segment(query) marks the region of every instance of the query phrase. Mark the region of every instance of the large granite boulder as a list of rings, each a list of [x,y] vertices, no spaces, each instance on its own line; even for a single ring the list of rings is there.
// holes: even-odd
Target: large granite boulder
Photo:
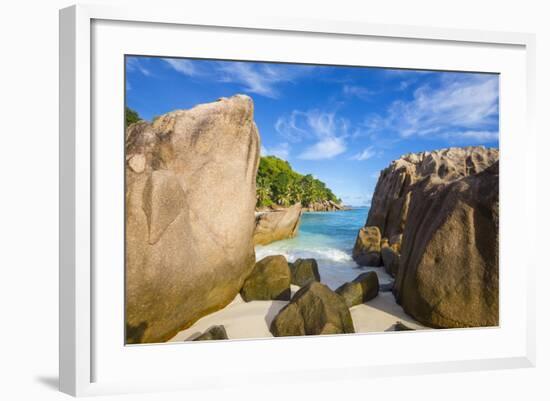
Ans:
[[[375,226],[365,226],[360,229],[353,249],[352,256],[357,263],[362,266],[371,266],[376,267],[381,265],[381,257],[380,253],[381,241],[381,234],[379,228]]]
[[[499,225],[499,161],[477,173],[450,181],[441,179],[439,175],[426,179],[413,189],[404,232],[400,265],[393,290],[397,300],[409,314],[425,325],[439,328],[494,326],[499,325],[499,265],[498,261]],[[485,156],[493,154],[488,151]]]
[[[486,148],[482,146],[460,148],[454,147],[430,152],[414,153],[408,154],[394,161],[380,173],[372,200],[367,220],[365,225],[379,227],[382,237],[391,239],[397,235],[403,234],[407,220],[413,189],[427,180],[433,183],[449,183],[482,172],[497,161],[499,157],[499,149]]]
[[[237,95],[187,110],[174,111],[159,117],[153,123],[139,122],[128,127],[126,137],[126,335],[128,343],[158,342],[167,340],[205,315],[226,306],[239,292],[254,266],[255,259],[253,237],[254,231],[255,183],[259,157],[259,136],[253,117],[253,102],[248,96]]]
[[[271,211],[257,213],[254,235],[254,245],[265,245],[275,241],[293,237],[297,235],[302,211],[302,207],[300,203],[296,203],[295,205],[285,209],[278,209]]]
[[[288,263],[284,256],[280,255],[268,256],[257,262],[251,274],[245,281],[241,293],[242,298],[247,302],[254,300],[290,300],[291,290],[290,291],[291,278],[291,274]]]
[[[224,326],[222,325],[217,325],[211,327],[199,336],[192,341],[205,341],[220,340],[224,340],[228,339],[228,337]]]
[[[348,308],[342,297],[337,294],[321,283],[315,281],[302,288],[295,294],[290,303],[281,310],[273,320],[270,329],[274,336],[296,336],[309,335],[332,334],[355,333],[352,319]]]
[[[376,297],[379,291],[379,284],[378,275],[373,271],[363,273],[358,276],[351,282],[345,283],[335,290],[336,293],[342,296],[347,306],[350,307],[364,303]]]
[[[288,263],[291,271],[291,283],[300,287],[304,286],[308,284],[313,281],[321,282],[320,277],[317,261],[313,258],[301,259],[299,258],[292,263]]]

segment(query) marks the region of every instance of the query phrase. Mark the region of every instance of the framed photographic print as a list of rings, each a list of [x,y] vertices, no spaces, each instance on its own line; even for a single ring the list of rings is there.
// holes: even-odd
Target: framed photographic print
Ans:
[[[60,158],[61,203],[60,312],[60,390],[75,395],[201,388],[257,382],[302,380],[385,375],[530,366],[534,363],[532,258],[528,238],[517,234],[535,214],[529,171],[535,165],[530,113],[533,109],[533,37],[529,35],[341,22],[263,18],[223,19],[150,10],[73,6],[60,13]]]

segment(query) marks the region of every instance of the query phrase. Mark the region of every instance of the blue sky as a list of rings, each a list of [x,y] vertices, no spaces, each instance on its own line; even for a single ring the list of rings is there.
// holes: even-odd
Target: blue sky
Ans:
[[[499,114],[498,105],[499,88],[498,75],[352,67],[181,59],[128,56],[126,60],[126,103],[146,120],[176,109],[187,109],[199,104],[240,93],[248,95],[254,99],[256,120],[261,138],[263,155],[274,155],[289,161],[295,170],[304,174],[310,173],[326,183],[346,204],[357,205],[369,204],[380,171],[403,154],[455,146],[484,145],[488,147],[498,147]]]

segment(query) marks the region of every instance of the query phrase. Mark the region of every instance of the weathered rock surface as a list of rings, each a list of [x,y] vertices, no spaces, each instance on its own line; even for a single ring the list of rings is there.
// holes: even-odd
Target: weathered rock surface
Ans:
[[[301,287],[306,285],[313,281],[320,282],[320,276],[317,261],[311,257],[307,259],[298,259],[294,262],[289,264],[291,272],[291,283]]]
[[[378,180],[367,219],[366,226],[377,226],[380,230],[382,237],[389,238],[403,233],[407,219],[413,189],[426,180],[430,181],[428,187],[439,184],[452,182],[482,172],[497,161],[499,156],[499,150],[477,146],[477,147],[449,148],[431,152],[414,153],[408,154],[392,162],[390,166],[382,171]]]
[[[394,277],[396,276],[398,271],[400,260],[400,255],[397,250],[398,246],[391,246],[388,244],[381,247],[381,252],[382,263],[387,273]]]
[[[402,244],[401,262],[396,279],[394,293],[398,302],[402,304],[404,310],[422,323],[434,327],[467,327],[494,326],[499,324],[499,266],[498,262],[499,192],[499,164],[496,162],[488,168],[476,174],[448,182],[428,179],[416,187],[412,193]]]
[[[424,324],[433,327],[474,327],[498,325],[498,161],[499,153],[497,149],[488,149],[481,147],[451,148],[437,151],[406,155],[383,170],[378,181],[366,225],[379,227],[383,237],[392,239],[382,247],[382,256],[395,276],[394,295],[406,312]],[[399,264],[396,272],[394,261],[395,254],[389,252],[388,248],[393,249],[399,256]]]
[[[350,312],[342,297],[335,293],[326,286],[317,282],[313,282],[303,287],[295,294],[290,303],[281,310],[272,322],[270,329],[274,336],[296,336],[309,335],[332,334],[353,333],[355,332]]]
[[[253,242],[256,174],[259,160],[259,137],[253,118],[253,102],[246,96],[238,95],[231,98],[197,106],[192,109],[171,112],[160,117],[151,124],[142,121],[128,127],[126,135],[126,314],[127,342],[133,343],[165,341],[203,316],[227,305],[238,293],[254,266],[254,246]]]
[[[364,303],[376,297],[379,291],[379,282],[377,273],[372,271],[370,272],[362,273],[351,282],[346,283],[336,289],[336,293],[343,297],[347,306],[350,307]]]
[[[202,334],[193,340],[194,341],[203,341],[220,340],[224,340],[228,339],[228,337],[224,326],[222,325],[218,325],[210,327],[207,331],[206,331]]]
[[[290,287],[291,281],[291,273],[286,258],[281,255],[276,255],[272,256],[268,256],[257,262],[251,274],[245,281],[241,293],[242,298],[247,302],[254,300],[290,300],[291,291]]]
[[[367,226],[360,229],[353,249],[352,256],[355,261],[360,265],[365,266],[372,266],[376,267],[381,265],[381,257],[380,253],[381,241],[381,234],[379,228],[374,226]]]
[[[254,244],[265,245],[275,241],[294,237],[298,232],[299,225],[302,212],[302,208],[300,203],[296,203],[296,204],[286,209],[279,209],[268,212],[261,212],[256,215],[256,222],[254,234]]]

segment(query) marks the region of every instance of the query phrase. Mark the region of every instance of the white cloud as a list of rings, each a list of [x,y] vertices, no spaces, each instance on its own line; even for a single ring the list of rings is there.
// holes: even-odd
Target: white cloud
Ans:
[[[321,140],[309,147],[303,152],[299,156],[300,159],[309,160],[314,160],[329,159],[334,157],[346,151],[346,144],[343,138],[339,137],[328,137]]]
[[[374,150],[372,146],[366,147],[363,151],[356,154],[351,157],[352,160],[356,160],[360,161],[367,160],[375,156],[376,155],[376,151]]]
[[[351,85],[344,85],[342,89],[343,94],[349,96],[353,96],[363,100],[367,100],[368,99],[374,94],[374,92],[365,87],[361,86]]]
[[[288,143],[284,142],[272,147],[267,148],[262,145],[261,148],[261,155],[264,156],[275,156],[284,160],[288,160],[290,153],[290,146]]]
[[[164,61],[169,65],[176,71],[185,75],[190,76],[194,76],[198,74],[198,70],[192,60],[183,59],[165,58]]]
[[[452,132],[456,138],[479,140],[489,138],[488,130],[492,129],[497,122],[498,116],[498,77],[491,75],[463,75],[453,74],[449,76],[443,76],[438,85],[424,85],[415,90],[412,101],[394,101],[385,115],[374,115],[367,119],[366,126],[371,133],[386,131],[395,132],[402,137],[421,136],[445,136]],[[486,132],[482,135],[476,135],[472,132]]]
[[[309,146],[298,156],[300,159],[311,160],[330,159],[346,151],[347,147],[346,140],[348,137],[349,124],[347,120],[339,117],[334,112],[323,112],[314,109],[305,112],[303,111],[295,110],[290,114],[279,117],[275,125],[276,131],[282,136],[288,140],[294,142],[309,141],[314,140],[313,144]]]

